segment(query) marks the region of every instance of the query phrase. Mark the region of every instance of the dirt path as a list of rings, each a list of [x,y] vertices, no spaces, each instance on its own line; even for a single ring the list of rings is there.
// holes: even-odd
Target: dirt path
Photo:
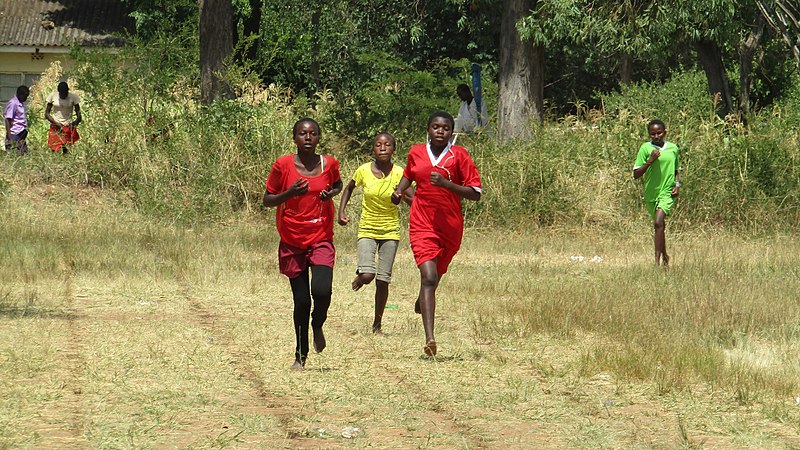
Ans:
[[[84,357],[86,329],[84,323],[87,319],[83,312],[81,303],[86,297],[76,295],[73,274],[73,264],[67,260],[63,283],[63,299],[64,313],[61,317],[66,339],[62,341],[64,345],[58,351],[61,363],[57,365],[55,373],[50,375],[58,380],[56,386],[58,393],[54,406],[41,409],[40,425],[36,427],[38,432],[42,434],[44,440],[55,448],[86,448],[90,446],[84,431],[87,422],[86,407],[83,401],[83,392],[85,388],[85,372],[86,363]]]
[[[285,439],[271,443],[277,447],[287,446],[293,448],[314,448],[325,447],[325,441],[306,436],[293,426],[293,416],[304,412],[305,405],[301,398],[280,395],[271,390],[264,378],[253,365],[252,355],[245,349],[241,348],[235,337],[227,327],[226,320],[209,308],[199,299],[193,296],[189,287],[184,287],[183,295],[189,305],[193,318],[209,336],[210,340],[223,356],[230,361],[232,370],[247,381],[251,389],[247,392],[242,392],[234,398],[225,399],[229,405],[238,410],[253,414],[269,416],[276,418]],[[262,441],[261,444],[269,444]]]

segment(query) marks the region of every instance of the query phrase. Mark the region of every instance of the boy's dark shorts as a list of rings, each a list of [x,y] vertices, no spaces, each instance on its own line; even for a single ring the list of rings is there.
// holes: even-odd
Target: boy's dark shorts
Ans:
[[[10,142],[7,142],[5,146],[6,151],[14,151],[18,154],[26,154],[28,150],[26,139],[28,134],[28,132],[26,128],[19,133],[15,134],[10,134],[9,137]]]

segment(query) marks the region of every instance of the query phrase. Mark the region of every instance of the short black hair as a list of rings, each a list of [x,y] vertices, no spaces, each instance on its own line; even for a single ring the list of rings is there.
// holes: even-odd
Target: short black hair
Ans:
[[[658,119],[654,119],[647,123],[647,129],[649,132],[650,127],[655,125],[659,125],[663,128],[666,129],[666,125],[665,124],[662,120]]]
[[[449,113],[445,111],[437,111],[430,115],[427,125],[429,128],[434,119],[439,118],[444,118],[450,122],[451,129],[455,129],[455,122],[453,116]]]
[[[321,136],[321,129],[318,123],[313,119],[307,117],[299,119],[294,125],[293,130],[293,137],[295,137],[297,133],[300,126],[304,123],[310,123],[317,127],[318,136]]]
[[[465,84],[461,83],[463,84],[459,84],[456,89],[458,93],[458,91],[462,91],[471,92],[469,86]]]
[[[67,83],[68,82],[63,81],[59,83],[58,82],[57,91],[60,92],[67,92],[69,91],[69,87]]]
[[[28,87],[24,85],[21,85],[17,87],[16,92],[16,96],[18,97],[25,96],[29,95],[30,91]]]
[[[373,147],[378,138],[382,136],[385,136],[389,138],[393,146],[396,150],[396,141],[393,135],[390,133],[386,131],[381,131],[376,134],[373,139]]]

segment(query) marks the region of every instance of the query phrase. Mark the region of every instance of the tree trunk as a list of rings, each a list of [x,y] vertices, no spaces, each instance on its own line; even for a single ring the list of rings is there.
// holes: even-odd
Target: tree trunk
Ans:
[[[232,9],[231,0],[199,0],[200,67],[201,73],[200,87],[201,93],[201,102],[207,105],[218,99],[232,98],[232,92],[225,78],[225,68],[226,59],[231,55],[233,47],[232,20]]]
[[[721,52],[717,44],[711,41],[700,41],[695,43],[699,61],[707,77],[709,93],[714,97],[719,97],[719,103],[716,111],[722,116],[726,116],[732,109],[733,105],[727,76],[722,61]]]
[[[322,7],[321,2],[317,2],[311,17],[312,35],[311,61],[310,64],[310,74],[312,86],[312,90],[315,92],[319,91],[321,87],[320,66],[320,54],[319,31],[321,12]]]
[[[753,59],[755,52],[759,46],[765,29],[766,23],[762,15],[756,16],[756,23],[752,26],[751,31],[748,37],[741,45],[739,49],[740,67],[740,86],[738,104],[738,109],[746,123],[750,112],[750,96],[753,76],[752,72],[753,68]]]
[[[624,52],[620,58],[620,81],[622,85],[631,85],[633,78],[633,56],[628,52]]]
[[[516,28],[516,22],[536,8],[536,0],[504,0],[501,23],[498,115],[498,130],[501,141],[528,136],[532,131],[531,120],[535,119],[541,122],[543,118],[544,56],[544,46],[536,46],[521,40]]]

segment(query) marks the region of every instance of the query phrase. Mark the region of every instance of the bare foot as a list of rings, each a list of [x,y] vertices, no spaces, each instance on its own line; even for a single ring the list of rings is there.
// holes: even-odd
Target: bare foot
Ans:
[[[415,303],[414,308],[414,312],[418,314],[422,314],[421,313],[420,299],[418,298]]]
[[[302,361],[299,359],[295,359],[294,363],[291,365],[290,370],[303,370],[304,368],[304,362],[306,361]]]
[[[382,328],[380,324],[374,325],[376,324],[373,324],[372,329],[373,334],[380,335],[382,335]]]
[[[359,274],[358,276],[357,274],[352,283],[352,288],[354,291],[358,291],[364,284],[361,282]]]
[[[315,352],[319,353],[323,351],[326,346],[326,342],[322,328],[313,328],[313,344]]]
[[[669,263],[670,259],[668,255],[664,254],[662,256],[662,264],[665,269],[668,269],[669,267]]]
[[[425,354],[430,357],[435,356],[437,352],[437,346],[436,341],[432,339],[428,341],[425,345],[423,349]]]

